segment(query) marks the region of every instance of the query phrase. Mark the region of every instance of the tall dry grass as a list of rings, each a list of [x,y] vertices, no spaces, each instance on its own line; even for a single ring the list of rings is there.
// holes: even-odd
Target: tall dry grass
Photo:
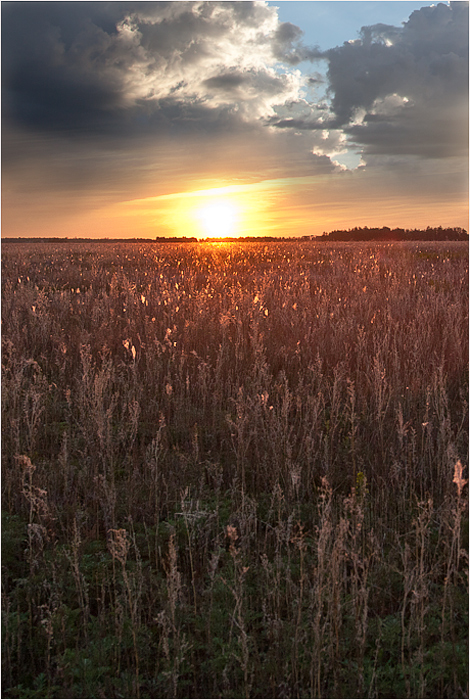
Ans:
[[[368,244],[290,243],[176,244],[91,242],[4,242],[2,254],[2,319],[3,697],[467,697],[467,618],[468,313],[468,246],[458,243]]]

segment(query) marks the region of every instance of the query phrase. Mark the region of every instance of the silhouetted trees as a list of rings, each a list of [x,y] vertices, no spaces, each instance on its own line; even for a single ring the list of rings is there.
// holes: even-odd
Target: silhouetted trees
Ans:
[[[371,228],[367,227],[356,227],[346,230],[335,230],[329,233],[324,233],[319,238],[323,240],[336,241],[407,241],[424,240],[447,241],[468,241],[468,234],[466,230],[460,227],[448,228],[444,228],[441,226],[435,228],[428,226],[425,230],[421,229],[408,229],[398,228],[392,229],[386,226],[379,228]]]

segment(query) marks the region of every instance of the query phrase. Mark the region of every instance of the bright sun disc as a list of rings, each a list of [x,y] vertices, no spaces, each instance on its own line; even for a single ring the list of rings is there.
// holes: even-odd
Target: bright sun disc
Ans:
[[[237,209],[232,203],[226,202],[214,202],[207,205],[198,210],[197,215],[201,223],[202,228],[206,236],[211,237],[228,237],[233,235],[236,228],[237,220]]]

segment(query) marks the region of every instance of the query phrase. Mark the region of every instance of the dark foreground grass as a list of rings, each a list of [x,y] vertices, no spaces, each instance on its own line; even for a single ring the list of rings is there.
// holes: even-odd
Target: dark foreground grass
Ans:
[[[83,242],[4,242],[2,258],[2,553],[3,697],[78,698],[314,698],[455,698],[468,696],[468,553],[467,532],[468,396],[468,246],[462,243],[369,244],[291,243],[221,245]]]

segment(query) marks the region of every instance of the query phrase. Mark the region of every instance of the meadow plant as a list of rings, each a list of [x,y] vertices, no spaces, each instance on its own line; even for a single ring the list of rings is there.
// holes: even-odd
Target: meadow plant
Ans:
[[[161,244],[153,241],[6,241],[2,250],[2,601],[3,697],[467,697],[468,691],[468,246],[463,242],[336,243],[320,241]]]

